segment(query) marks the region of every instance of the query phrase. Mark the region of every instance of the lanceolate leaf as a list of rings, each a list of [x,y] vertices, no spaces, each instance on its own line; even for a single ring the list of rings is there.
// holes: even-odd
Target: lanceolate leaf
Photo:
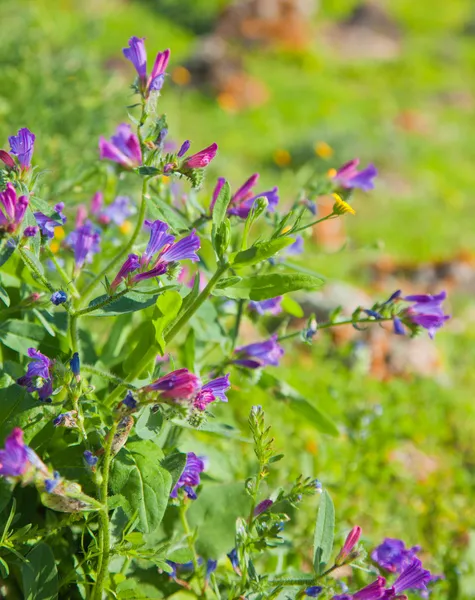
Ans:
[[[238,283],[223,289],[215,288],[212,294],[237,299],[249,299],[258,301],[271,298],[291,292],[301,290],[311,291],[319,288],[324,283],[321,279],[313,276],[296,273],[272,273],[272,274],[243,277]]]
[[[213,208],[212,218],[213,228],[216,232],[224,220],[231,197],[231,192],[230,187],[228,182],[226,181],[222,187]]]
[[[157,318],[154,319],[153,324],[155,328],[156,336],[156,341],[163,355],[165,347],[164,333],[167,326],[171,324],[178,314],[182,303],[182,299],[179,293],[174,291],[170,291],[165,293],[157,299],[156,306]]]
[[[23,588],[23,598],[26,600],[56,600],[58,592],[58,581],[57,570],[53,553],[51,549],[47,544],[40,542],[26,556],[26,562],[22,563],[21,568],[21,572]]]
[[[317,516],[314,538],[314,559],[313,559],[315,574],[320,575],[323,571],[325,566],[329,560],[332,552],[334,535],[335,517],[333,502],[328,492],[324,490],[321,496]]]
[[[286,237],[288,238],[279,238],[267,242],[259,243],[243,251],[237,253],[231,257],[233,267],[238,268],[253,265],[272,257],[284,248],[292,244],[296,240]]]

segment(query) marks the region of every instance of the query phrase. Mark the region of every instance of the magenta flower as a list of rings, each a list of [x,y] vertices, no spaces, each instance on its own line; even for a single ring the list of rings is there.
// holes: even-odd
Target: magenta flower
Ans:
[[[201,387],[201,380],[185,368],[174,371],[160,378],[151,384],[142,389],[146,391],[156,391],[160,392],[160,397],[164,399],[179,400],[187,400],[193,397]]]
[[[127,169],[132,169],[141,165],[142,161],[142,156],[139,139],[132,131],[130,125],[123,123],[118,126],[116,130],[116,134],[112,136],[110,142],[101,136],[99,142],[100,158],[111,160],[118,163],[123,167]]]
[[[446,292],[444,291],[436,295],[425,294],[419,295],[410,295],[403,298],[403,300],[415,303],[405,311],[405,315],[410,322],[427,330],[430,338],[433,338],[437,330],[441,328],[450,317],[449,315],[445,315],[442,307],[442,303],[446,298]]]
[[[23,431],[19,428],[14,428],[5,441],[5,448],[0,451],[0,475],[4,476],[15,477],[23,475],[28,467],[29,463],[27,448],[23,441]]]
[[[123,49],[123,53],[126,59],[132,63],[139,77],[140,89],[146,98],[151,91],[160,91],[164,82],[165,73],[169,60],[171,50],[167,49],[158,53],[155,60],[150,76],[147,80],[147,56],[144,42],[145,38],[139,38],[134,36],[129,39],[129,46]]]
[[[332,600],[379,600],[383,598],[385,593],[385,589],[386,581],[384,577],[378,577],[378,579],[360,590],[353,594],[345,594],[333,596]]]
[[[342,564],[352,551],[357,544],[360,538],[362,530],[360,526],[355,526],[349,533],[342,548],[339,553],[335,560],[335,564]]]
[[[249,368],[254,369],[266,366],[278,366],[284,352],[283,348],[278,344],[276,335],[272,335],[268,340],[251,344],[237,348],[235,351],[236,358],[232,363]]]
[[[47,217],[44,213],[40,212],[33,212],[34,216],[40,228],[42,235],[50,239],[54,238],[54,229],[63,225],[67,221],[66,216],[61,212],[64,208],[64,203],[62,202],[54,205],[54,217]]]
[[[255,195],[252,191],[259,179],[259,174],[255,173],[236,191],[232,197],[227,211],[229,215],[235,215],[241,218],[246,219],[256,200],[261,197],[266,197],[268,201],[268,210],[273,213],[279,201],[278,188],[276,187],[270,190]],[[219,178],[213,194],[211,206],[211,211],[225,182],[225,178]]]
[[[38,392],[39,398],[44,401],[49,399],[53,391],[53,382],[52,378],[53,362],[46,356],[34,348],[28,348],[28,356],[32,359],[27,368],[27,373],[16,381],[21,386],[25,387],[29,393]]]
[[[93,226],[93,224],[87,220],[85,224],[77,228],[68,235],[66,239],[66,244],[73,250],[76,264],[76,270],[81,269],[86,262],[92,262],[93,256],[100,251],[100,230]]]
[[[9,139],[11,153],[17,156],[19,163],[23,169],[29,169],[31,165],[31,162],[34,149],[35,135],[27,128],[21,128],[18,132],[16,136],[10,136]]]
[[[261,301],[250,301],[248,305],[248,309],[261,315],[268,313],[272,315],[276,315],[282,312],[281,303],[283,296],[279,296],[277,297]]]
[[[14,169],[15,167],[15,162],[8,152],[5,151],[0,149],[0,160],[4,163],[7,168]]]
[[[129,274],[136,270],[140,267],[140,261],[138,256],[134,254],[129,254],[128,257],[122,266],[114,279],[110,285],[111,291],[114,292],[121,282],[127,278]]]
[[[404,566],[410,563],[416,554],[421,549],[419,545],[408,549],[402,540],[390,538],[385,538],[383,542],[374,549],[371,555],[372,560],[384,569],[390,572],[401,572]]]
[[[145,221],[145,226],[150,229],[150,238],[145,251],[142,256],[140,261],[141,267],[150,269],[135,275],[132,280],[135,283],[150,278],[157,277],[166,273],[169,264],[175,262],[188,259],[192,261],[200,260],[196,253],[200,246],[200,241],[194,230],[187,236],[176,242],[174,236],[168,233],[169,226],[161,221],[157,220],[153,222]]]
[[[179,489],[183,488],[188,498],[193,499],[197,499],[196,492],[192,489],[200,484],[200,473],[205,470],[205,464],[203,460],[195,455],[192,451],[187,456],[186,466],[177,483],[170,494],[170,498],[177,498]]]
[[[205,168],[215,157],[217,152],[218,146],[215,142],[213,144],[195,154],[194,154],[189,157],[184,161],[183,166],[190,169]]]
[[[258,516],[269,509],[273,504],[273,501],[270,499],[266,499],[262,501],[255,507],[253,514],[254,517]]]
[[[24,217],[29,202],[27,197],[25,195],[18,197],[14,187],[10,182],[7,183],[5,191],[0,192],[0,230],[10,233],[14,233],[20,225]]]
[[[377,170],[372,164],[360,171],[356,170],[359,164],[359,159],[353,159],[344,165],[338,170],[333,179],[337,184],[346,189],[359,188],[364,191],[368,191],[374,189],[374,184],[373,180],[377,175]]]
[[[196,395],[193,401],[193,407],[201,411],[206,410],[207,405],[219,399],[224,402],[228,401],[225,393],[230,387],[229,374],[210,381],[202,386]]]

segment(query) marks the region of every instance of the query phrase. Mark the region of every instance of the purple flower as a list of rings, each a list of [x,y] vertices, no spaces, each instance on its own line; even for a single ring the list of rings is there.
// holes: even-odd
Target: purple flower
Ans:
[[[182,157],[187,153],[191,145],[190,141],[189,140],[185,140],[179,150],[177,154],[177,157],[181,158]]]
[[[177,498],[179,488],[183,488],[188,498],[195,500],[197,497],[195,491],[191,488],[198,486],[200,483],[200,473],[204,471],[205,467],[204,461],[193,453],[191,451],[187,456],[186,464],[184,470],[169,497]]]
[[[132,169],[138,167],[142,162],[142,156],[139,139],[131,130],[130,125],[123,123],[118,126],[115,135],[111,137],[111,141],[107,141],[102,135],[99,141],[100,159],[108,159],[118,163],[125,168]]]
[[[138,256],[134,254],[129,254],[127,259],[123,264],[116,276],[110,285],[111,291],[114,292],[121,282],[127,278],[129,274],[136,270],[140,267],[140,261]]]
[[[269,499],[266,499],[262,501],[255,507],[253,514],[254,517],[258,516],[264,512],[265,512],[273,505],[273,501]]]
[[[7,183],[5,191],[0,192],[0,229],[9,233],[14,233],[22,222],[29,202],[27,197],[25,195],[18,197],[14,187],[10,182]]]
[[[127,218],[135,213],[134,209],[128,196],[117,196],[112,203],[108,205],[102,210],[98,211],[98,221],[102,224],[108,224],[112,222],[119,226],[122,225]],[[91,206],[91,213],[93,211]]]
[[[386,570],[392,572],[401,572],[404,566],[411,562],[416,553],[420,551],[420,546],[415,546],[409,549],[406,548],[404,543],[402,540],[391,538],[385,538],[383,542],[373,550],[371,557],[373,561]]]
[[[402,299],[407,302],[415,302],[412,306],[405,310],[405,314],[410,322],[419,326],[427,330],[430,338],[433,338],[437,330],[443,326],[450,316],[444,314],[442,307],[442,303],[446,298],[446,292],[444,291],[436,295],[425,294],[419,295],[408,295]]]
[[[42,235],[47,237],[51,240],[54,236],[54,229],[63,225],[67,220],[65,216],[62,212],[65,204],[61,202],[55,205],[54,208],[55,213],[53,217],[50,217],[39,211],[33,213],[36,220],[40,228]]]
[[[241,576],[241,574],[239,566],[239,561],[238,554],[236,548],[233,548],[227,555],[227,556],[231,563],[233,569],[237,574]]]
[[[405,335],[405,330],[402,322],[398,317],[394,317],[393,320],[393,325],[394,333],[398,335]]]
[[[332,600],[379,600],[383,598],[385,593],[385,589],[386,581],[384,577],[378,577],[378,579],[372,583],[353,594],[345,594],[333,596]]]
[[[185,368],[183,368],[169,373],[144,388],[145,391],[159,391],[161,398],[175,400],[187,400],[194,396],[201,387],[201,382],[199,378]]]
[[[67,301],[67,295],[64,291],[60,290],[55,292],[51,295],[50,300],[55,306],[59,306]]]
[[[27,448],[23,441],[23,431],[19,428],[14,428],[10,434],[5,440],[5,446],[3,450],[0,450],[0,475],[14,477],[23,475],[27,468],[29,463]]]
[[[217,152],[218,146],[216,143],[211,144],[211,145],[195,154],[192,155],[185,160],[183,166],[190,169],[205,168],[215,157]]]
[[[28,348],[28,355],[32,360],[28,365],[26,374],[18,379],[17,382],[20,386],[26,387],[28,392],[32,393],[36,391],[41,400],[47,400],[53,391],[52,382],[52,374],[53,362],[46,356],[34,348]]]
[[[333,179],[338,184],[345,189],[359,188],[364,191],[368,191],[374,189],[373,179],[377,176],[377,170],[372,164],[360,171],[356,170],[359,164],[359,159],[354,159],[341,167],[337,172]]]
[[[94,455],[91,451],[86,450],[83,455],[85,461],[87,465],[93,467],[97,464],[98,460],[98,457]]]
[[[136,399],[133,396],[132,392],[129,389],[124,399],[122,400],[122,404],[126,406],[129,409],[133,410],[137,407],[138,403]]]
[[[39,229],[39,227],[35,226],[28,226],[24,229],[23,234],[26,237],[33,237],[38,233]]]
[[[225,393],[230,387],[229,374],[210,381],[201,387],[201,388],[196,395],[193,401],[193,407],[201,411],[205,411],[207,405],[219,399],[224,402],[228,401]]]
[[[304,241],[302,236],[297,236],[294,243],[289,246],[285,248],[284,252],[288,255],[298,255],[303,253],[304,251]]]
[[[71,372],[77,377],[81,376],[80,375],[80,360],[78,352],[74,352],[72,357],[70,361],[70,366]]]
[[[86,221],[85,224],[77,228],[68,235],[66,239],[67,245],[73,250],[75,258],[76,269],[81,269],[85,262],[92,262],[93,255],[100,251],[100,230],[94,227],[90,221]]]
[[[157,220],[153,222],[145,221],[145,225],[150,229],[150,239],[145,251],[141,259],[141,265],[146,267],[151,266],[152,268],[147,271],[138,274],[133,277],[133,282],[138,282],[146,279],[163,275],[167,270],[169,263],[188,259],[192,261],[196,261],[200,258],[195,254],[200,247],[200,242],[199,238],[196,234],[195,230],[189,235],[176,242],[174,236],[167,233],[168,229],[168,225],[161,221]]]
[[[261,301],[250,301],[248,306],[250,310],[256,312],[260,315],[263,315],[267,312],[272,315],[279,314],[282,310],[281,306],[282,296],[277,297]]]
[[[23,169],[27,169],[30,168],[34,148],[35,136],[28,128],[23,128],[18,131],[17,136],[10,136],[9,139],[11,153],[17,156],[18,161]]]
[[[361,527],[355,525],[349,533],[342,548],[339,553],[335,560],[335,564],[343,564],[345,560],[350,554],[359,541],[362,532]]]
[[[206,565],[206,570],[205,579],[207,583],[212,573],[216,571],[217,565],[217,560],[209,559],[208,558]]]
[[[235,354],[238,357],[232,361],[238,365],[253,369],[268,366],[278,366],[281,358],[284,353],[284,349],[277,343],[277,335],[273,335],[268,340],[251,344],[237,348],[236,347]]]
[[[227,211],[229,215],[234,215],[246,219],[256,200],[261,197],[266,197],[268,201],[268,210],[273,213],[279,201],[278,190],[277,186],[270,190],[255,195],[252,190],[255,186],[259,178],[259,174],[255,173],[236,191],[232,197]],[[224,179],[220,178],[214,191],[212,206],[213,207],[220,190],[224,184]]]
[[[126,59],[130,60],[137,72],[140,82],[140,89],[146,98],[150,91],[159,91],[163,85],[164,79],[164,75],[170,56],[170,50],[168,49],[157,54],[151,74],[147,81],[147,58],[144,40],[146,38],[139,38],[134,36],[129,39],[129,47],[123,49],[123,53]]]
[[[320,595],[323,590],[323,586],[310,586],[304,590],[304,594],[309,597],[316,597]]]
[[[381,598],[384,600],[389,600],[400,597],[399,595],[406,590],[413,589],[417,589],[427,591],[426,585],[431,579],[431,575],[430,571],[423,568],[421,562],[418,558],[414,557],[409,564],[406,564],[403,568],[400,574],[391,587],[387,589]]]

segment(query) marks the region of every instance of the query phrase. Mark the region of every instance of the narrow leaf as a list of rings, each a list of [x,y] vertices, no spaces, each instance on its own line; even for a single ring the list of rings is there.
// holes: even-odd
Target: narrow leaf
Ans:
[[[284,238],[279,238],[267,242],[259,243],[243,251],[237,253],[231,257],[232,265],[235,268],[240,268],[253,265],[276,255],[282,249],[292,244],[295,240],[291,238],[288,237]]]
[[[331,497],[325,489],[321,496],[317,516],[314,538],[314,556],[313,561],[315,573],[321,575],[325,566],[329,560],[332,552],[333,544],[335,520],[334,506]]]

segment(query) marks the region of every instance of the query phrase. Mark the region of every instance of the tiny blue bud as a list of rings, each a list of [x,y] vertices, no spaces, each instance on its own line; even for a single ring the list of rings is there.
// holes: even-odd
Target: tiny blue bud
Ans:
[[[70,367],[72,372],[75,376],[79,376],[80,374],[80,362],[79,355],[76,351],[70,361]]]
[[[98,461],[98,457],[88,450],[86,450],[83,455],[85,461],[88,465],[92,467],[96,465]]]
[[[50,299],[53,304],[57,306],[67,301],[67,295],[64,291],[60,290],[60,291],[55,292],[52,294]]]
[[[53,472],[54,479],[45,479],[44,483],[45,485],[45,489],[47,493],[52,493],[59,483],[60,477],[60,476],[59,472],[55,471]]]
[[[129,390],[126,395],[122,402],[126,407],[130,409],[134,409],[136,408],[138,403],[137,402],[134,398],[131,391]]]
[[[323,592],[323,587],[321,586],[311,586],[304,591],[305,595],[309,597],[316,597],[321,594],[322,590]]]
[[[186,154],[189,149],[191,144],[189,140],[185,140],[182,145],[177,154],[177,157],[182,157]]]

